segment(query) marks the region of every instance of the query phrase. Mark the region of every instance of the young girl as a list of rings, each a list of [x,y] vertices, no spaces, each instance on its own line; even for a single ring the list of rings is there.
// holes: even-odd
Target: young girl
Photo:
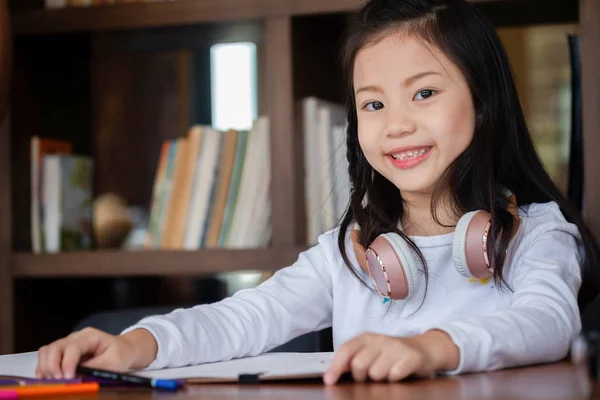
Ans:
[[[117,370],[172,367],[258,355],[307,332],[333,326],[335,355],[323,381],[332,385],[347,370],[358,382],[366,379],[398,381],[410,375],[427,377],[437,373],[453,374],[556,361],[566,356],[571,339],[581,329],[580,310],[598,294],[598,248],[575,208],[566,200],[545,171],[537,155],[524,120],[506,55],[491,23],[475,7],[463,0],[371,0],[358,12],[350,26],[344,52],[344,71],[347,79],[348,145],[351,203],[339,227],[320,236],[318,244],[302,254],[294,265],[284,268],[257,288],[243,290],[220,302],[146,318],[116,337],[93,329],[79,331],[40,349],[37,375],[44,377],[73,376],[76,364],[84,357],[89,366]]]

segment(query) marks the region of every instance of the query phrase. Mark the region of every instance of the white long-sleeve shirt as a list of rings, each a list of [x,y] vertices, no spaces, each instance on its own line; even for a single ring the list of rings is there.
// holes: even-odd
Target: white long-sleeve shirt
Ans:
[[[410,299],[383,304],[382,297],[362,285],[347,268],[337,247],[337,228],[320,236],[317,245],[302,253],[293,265],[283,268],[257,287],[238,291],[233,296],[218,302],[175,311],[164,316],[147,317],[122,333],[143,327],[152,333],[158,344],[158,355],[149,368],[173,367],[257,355],[284,343],[301,334],[332,326],[334,348],[366,331],[395,336],[415,335],[434,328],[447,332],[460,351],[459,367],[450,374],[470,371],[483,371],[528,364],[557,361],[566,355],[572,338],[582,327],[576,298],[581,282],[579,243],[579,232],[576,226],[566,221],[556,204],[552,203],[534,204],[520,208],[521,226],[510,246],[504,276],[511,289],[497,288],[492,279],[485,283],[468,281],[457,272],[452,262],[452,244],[454,233],[428,237],[411,237],[421,250],[427,262],[429,274],[428,290],[425,297],[425,279]],[[348,232],[346,239],[346,249],[356,271],[373,287],[370,277],[358,266]]]

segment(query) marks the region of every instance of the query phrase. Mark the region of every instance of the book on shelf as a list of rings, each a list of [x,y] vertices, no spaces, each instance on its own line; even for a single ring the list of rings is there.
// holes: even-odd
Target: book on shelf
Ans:
[[[54,154],[63,154],[61,155],[71,154],[72,150],[71,144],[67,141],[49,138],[42,138],[38,136],[33,136],[30,142],[30,168],[31,214],[31,245],[33,253],[41,253],[43,245],[42,240],[42,234],[44,227],[44,207],[41,206],[44,202],[43,198],[44,176],[44,156]]]
[[[43,162],[43,200],[44,218],[42,236],[45,253],[55,253],[64,251],[83,250],[92,248],[92,175],[93,163],[89,157],[77,155],[44,155]]]
[[[145,249],[177,249],[194,250],[202,248],[247,248],[266,247],[270,241],[270,158],[269,125],[267,117],[259,117],[249,131],[230,130],[222,132],[208,126],[192,126],[186,136],[163,141],[156,171],[150,208],[150,220]]]
[[[347,118],[345,108],[341,105],[314,97],[306,97],[301,100],[299,121],[304,141],[304,171],[307,245],[315,244],[319,235],[335,227],[343,215],[349,203],[350,187],[348,173],[348,164],[346,154],[346,138]]]
[[[231,189],[231,178],[233,166],[236,161],[234,157],[239,133],[233,129],[222,133],[222,143],[219,156],[219,170],[218,174],[220,179],[216,180],[212,190],[210,207],[207,220],[206,232],[203,238],[201,247],[206,248],[213,248],[218,247],[218,240],[222,226],[224,229],[223,220],[227,203],[227,195]]]

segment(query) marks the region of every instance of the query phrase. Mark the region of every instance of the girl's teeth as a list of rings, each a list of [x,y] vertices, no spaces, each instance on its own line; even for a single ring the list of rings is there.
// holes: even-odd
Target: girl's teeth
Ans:
[[[418,151],[410,151],[397,154],[393,154],[392,156],[394,159],[403,160],[409,158],[413,158],[422,155],[427,152],[427,149],[422,149]]]

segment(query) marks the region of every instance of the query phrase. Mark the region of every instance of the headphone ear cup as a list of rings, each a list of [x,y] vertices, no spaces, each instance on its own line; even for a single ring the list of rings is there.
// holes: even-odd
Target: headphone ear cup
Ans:
[[[452,248],[453,262],[455,268],[459,274],[466,278],[472,278],[468,270],[465,251],[466,235],[467,228],[470,221],[475,212],[473,211],[467,213],[461,217],[456,225]]]
[[[484,247],[484,239],[487,235],[491,216],[487,211],[482,210],[478,210],[467,213],[459,220],[455,230],[452,252],[454,265],[457,272],[466,278],[484,279],[490,277],[492,273],[489,268],[486,251]]]
[[[409,245],[402,237],[394,233],[386,233],[378,236],[371,244],[367,252],[367,262],[370,274],[380,292],[385,295],[389,290],[390,298],[397,300],[407,299],[415,292],[420,282],[420,274],[418,270],[418,265]]]

